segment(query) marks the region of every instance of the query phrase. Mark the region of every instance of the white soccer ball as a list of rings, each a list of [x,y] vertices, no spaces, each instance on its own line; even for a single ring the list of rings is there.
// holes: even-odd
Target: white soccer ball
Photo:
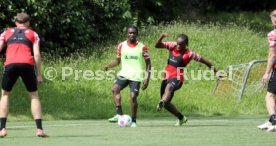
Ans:
[[[128,115],[123,115],[119,117],[118,121],[118,125],[121,127],[130,127],[132,122],[132,120],[130,116]]]

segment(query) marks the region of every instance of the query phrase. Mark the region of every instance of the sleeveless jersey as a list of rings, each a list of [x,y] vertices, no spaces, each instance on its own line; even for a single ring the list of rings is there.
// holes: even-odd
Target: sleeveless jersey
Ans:
[[[143,50],[144,44],[140,42],[134,47],[129,47],[126,40],[125,42],[122,42],[121,55],[121,69],[118,75],[130,80],[135,81],[139,81],[139,82],[143,81],[144,77],[143,64]]]

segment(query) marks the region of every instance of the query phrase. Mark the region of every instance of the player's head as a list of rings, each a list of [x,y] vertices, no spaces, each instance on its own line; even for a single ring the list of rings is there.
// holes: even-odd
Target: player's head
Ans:
[[[16,16],[15,21],[16,25],[21,24],[23,24],[29,26],[30,18],[30,17],[27,13],[21,12],[22,13],[18,13]]]
[[[186,49],[186,48],[188,45],[189,40],[187,35],[183,34],[180,34],[177,38],[177,45],[178,51],[180,51]]]
[[[138,32],[138,28],[136,26],[132,25],[131,25],[127,27],[127,38],[130,43],[135,43],[137,40]]]
[[[271,20],[274,27],[276,27],[276,9],[274,10],[270,13]]]

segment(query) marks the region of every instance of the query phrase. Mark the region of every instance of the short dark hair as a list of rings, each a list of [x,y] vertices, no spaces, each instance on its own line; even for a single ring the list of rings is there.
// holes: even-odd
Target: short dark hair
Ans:
[[[25,23],[29,21],[30,21],[30,17],[27,13],[21,12],[22,13],[18,13],[16,17],[15,21],[21,24]]]
[[[132,28],[136,30],[138,35],[138,27],[134,25],[129,25],[127,28],[126,32],[128,32],[128,29]]]
[[[183,39],[187,46],[188,46],[189,42],[189,39],[187,35],[185,34],[181,34],[177,36],[179,37],[177,38],[179,38]]]

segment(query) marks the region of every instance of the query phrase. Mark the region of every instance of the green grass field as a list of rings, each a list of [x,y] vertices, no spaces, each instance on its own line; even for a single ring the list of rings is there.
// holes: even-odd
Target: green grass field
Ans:
[[[34,131],[34,122],[9,122],[8,124],[9,132],[7,137],[0,140],[0,146],[33,146],[37,145],[44,146],[95,146],[178,146],[182,145],[193,146],[270,146],[275,145],[276,141],[275,137],[275,133],[270,133],[257,129],[256,126],[264,121],[265,117],[261,116],[255,116],[251,117],[190,117],[189,121],[185,126],[179,127],[174,126],[175,122],[174,118],[139,119],[137,128],[123,128],[119,127],[114,123],[108,123],[107,120],[85,120],[49,121],[44,121],[44,130],[50,135],[50,138],[45,139],[36,137]]]

